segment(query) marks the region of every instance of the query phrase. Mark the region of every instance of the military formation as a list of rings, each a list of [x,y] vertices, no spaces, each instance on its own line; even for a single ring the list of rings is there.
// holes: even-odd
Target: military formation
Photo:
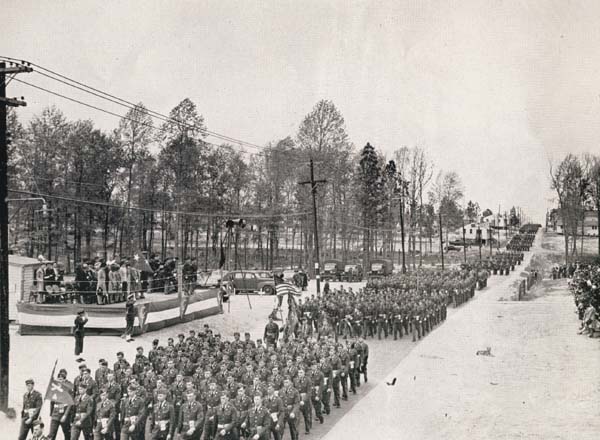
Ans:
[[[142,347],[138,347],[136,357],[129,362],[120,351],[111,369],[106,359],[101,359],[93,374],[91,369],[82,363],[72,384],[68,381],[66,369],[59,372],[58,381],[73,389],[74,404],[51,403],[51,422],[49,438],[54,440],[60,429],[67,440],[90,439],[154,440],[187,439],[283,439],[287,431],[292,440],[297,440],[301,422],[307,435],[316,419],[321,424],[326,416],[360,386],[361,380],[367,381],[368,345],[360,338],[353,338],[341,343],[330,337],[278,340],[265,344],[262,339],[252,340],[248,332],[242,339],[237,332],[232,340],[224,340],[205,325],[203,332],[190,331],[189,335],[180,334],[176,341],[170,338],[164,346],[156,339],[147,355]],[[31,392],[25,395],[20,440],[24,440],[31,429],[39,429],[39,415],[42,399],[31,383]]]

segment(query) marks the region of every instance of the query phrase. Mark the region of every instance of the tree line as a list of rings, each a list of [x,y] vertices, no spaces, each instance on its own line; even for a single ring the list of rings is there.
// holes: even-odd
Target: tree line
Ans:
[[[462,207],[463,186],[457,172],[436,170],[433,159],[423,146],[399,147],[388,157],[369,143],[359,149],[350,141],[342,114],[330,100],[319,101],[300,123],[297,133],[268,143],[259,152],[248,152],[233,143],[210,143],[206,123],[194,102],[186,98],[171,110],[168,117],[157,122],[142,102],[132,107],[112,131],[99,130],[91,120],[68,120],[57,107],[47,107],[23,124],[15,111],[10,111],[8,123],[12,141],[9,147],[9,189],[15,191],[10,198],[42,196],[46,202],[12,201],[10,205],[11,249],[30,256],[43,255],[48,259],[66,258],[75,262],[98,256],[108,259],[144,251],[165,257],[196,258],[200,267],[215,268],[223,246],[231,250],[232,267],[272,268],[281,265],[313,267],[313,232],[311,187],[297,183],[309,177],[309,159],[315,161],[315,178],[328,179],[317,191],[318,227],[322,256],[344,260],[361,259],[366,264],[374,255],[392,257],[399,251],[400,222],[404,225],[409,266],[421,265],[424,254],[434,252],[433,238],[460,226],[465,212],[472,217],[480,208],[472,202]],[[226,219],[243,218],[247,226],[231,228],[232,236],[227,236]]]
[[[587,153],[579,156],[572,154],[568,154],[557,164],[550,163],[549,170],[551,181],[551,188],[555,191],[557,198],[557,213],[563,225],[565,265],[573,261],[584,251],[585,219],[585,211],[595,211],[597,222],[597,228],[600,228],[600,156]],[[600,233],[598,239],[598,253],[600,256]],[[578,249],[578,238],[580,238],[580,244]]]

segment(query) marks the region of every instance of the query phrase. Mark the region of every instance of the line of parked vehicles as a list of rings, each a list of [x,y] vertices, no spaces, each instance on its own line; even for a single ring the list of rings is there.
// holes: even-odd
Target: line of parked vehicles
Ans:
[[[298,271],[289,269],[261,270],[245,270],[224,271],[214,270],[199,274],[196,287],[216,287],[220,285],[221,280],[233,286],[234,293],[257,293],[261,295],[272,295],[276,294],[274,274],[278,276],[287,282],[298,285]],[[326,281],[351,282],[360,282],[366,279],[385,277],[392,274],[394,267],[392,260],[386,259],[373,259],[367,271],[363,270],[363,265],[359,263],[348,263],[335,259],[323,260],[321,274],[321,280]],[[308,281],[308,275],[300,271],[301,276],[306,277],[304,283]]]

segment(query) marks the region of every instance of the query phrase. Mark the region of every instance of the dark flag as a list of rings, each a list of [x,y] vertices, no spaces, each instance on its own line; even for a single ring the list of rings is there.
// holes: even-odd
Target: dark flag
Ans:
[[[74,403],[72,395],[73,391],[69,383],[64,382],[60,382],[54,378],[55,368],[56,368],[57,360],[52,371],[51,376],[45,396],[45,400],[49,400],[53,402],[62,404],[73,405]]]
[[[134,255],[132,263],[132,267],[133,267],[141,272],[153,273],[154,272],[151,267],[150,265],[144,256],[141,252],[139,252]]]

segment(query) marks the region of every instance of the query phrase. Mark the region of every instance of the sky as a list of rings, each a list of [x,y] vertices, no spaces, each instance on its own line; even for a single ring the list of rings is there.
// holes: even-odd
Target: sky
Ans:
[[[302,120],[320,99],[331,99],[343,115],[350,139],[358,149],[368,142],[391,158],[393,151],[403,146],[423,146],[438,169],[458,171],[465,188],[465,201],[476,200],[482,207],[505,210],[518,205],[533,219],[542,223],[547,209],[554,203],[548,176],[549,163],[559,161],[566,153],[600,152],[600,1],[424,1],[187,1],[54,1],[2,0],[3,26],[0,55],[25,59],[112,94],[165,114],[186,96],[194,101],[210,130],[260,145],[295,134]],[[57,105],[69,119],[92,119],[98,127],[109,130],[117,126],[118,119],[12,81],[8,87],[8,96],[24,96],[29,106],[18,110],[23,123],[49,105]],[[57,83],[32,72],[18,78],[123,115],[127,110]]]

